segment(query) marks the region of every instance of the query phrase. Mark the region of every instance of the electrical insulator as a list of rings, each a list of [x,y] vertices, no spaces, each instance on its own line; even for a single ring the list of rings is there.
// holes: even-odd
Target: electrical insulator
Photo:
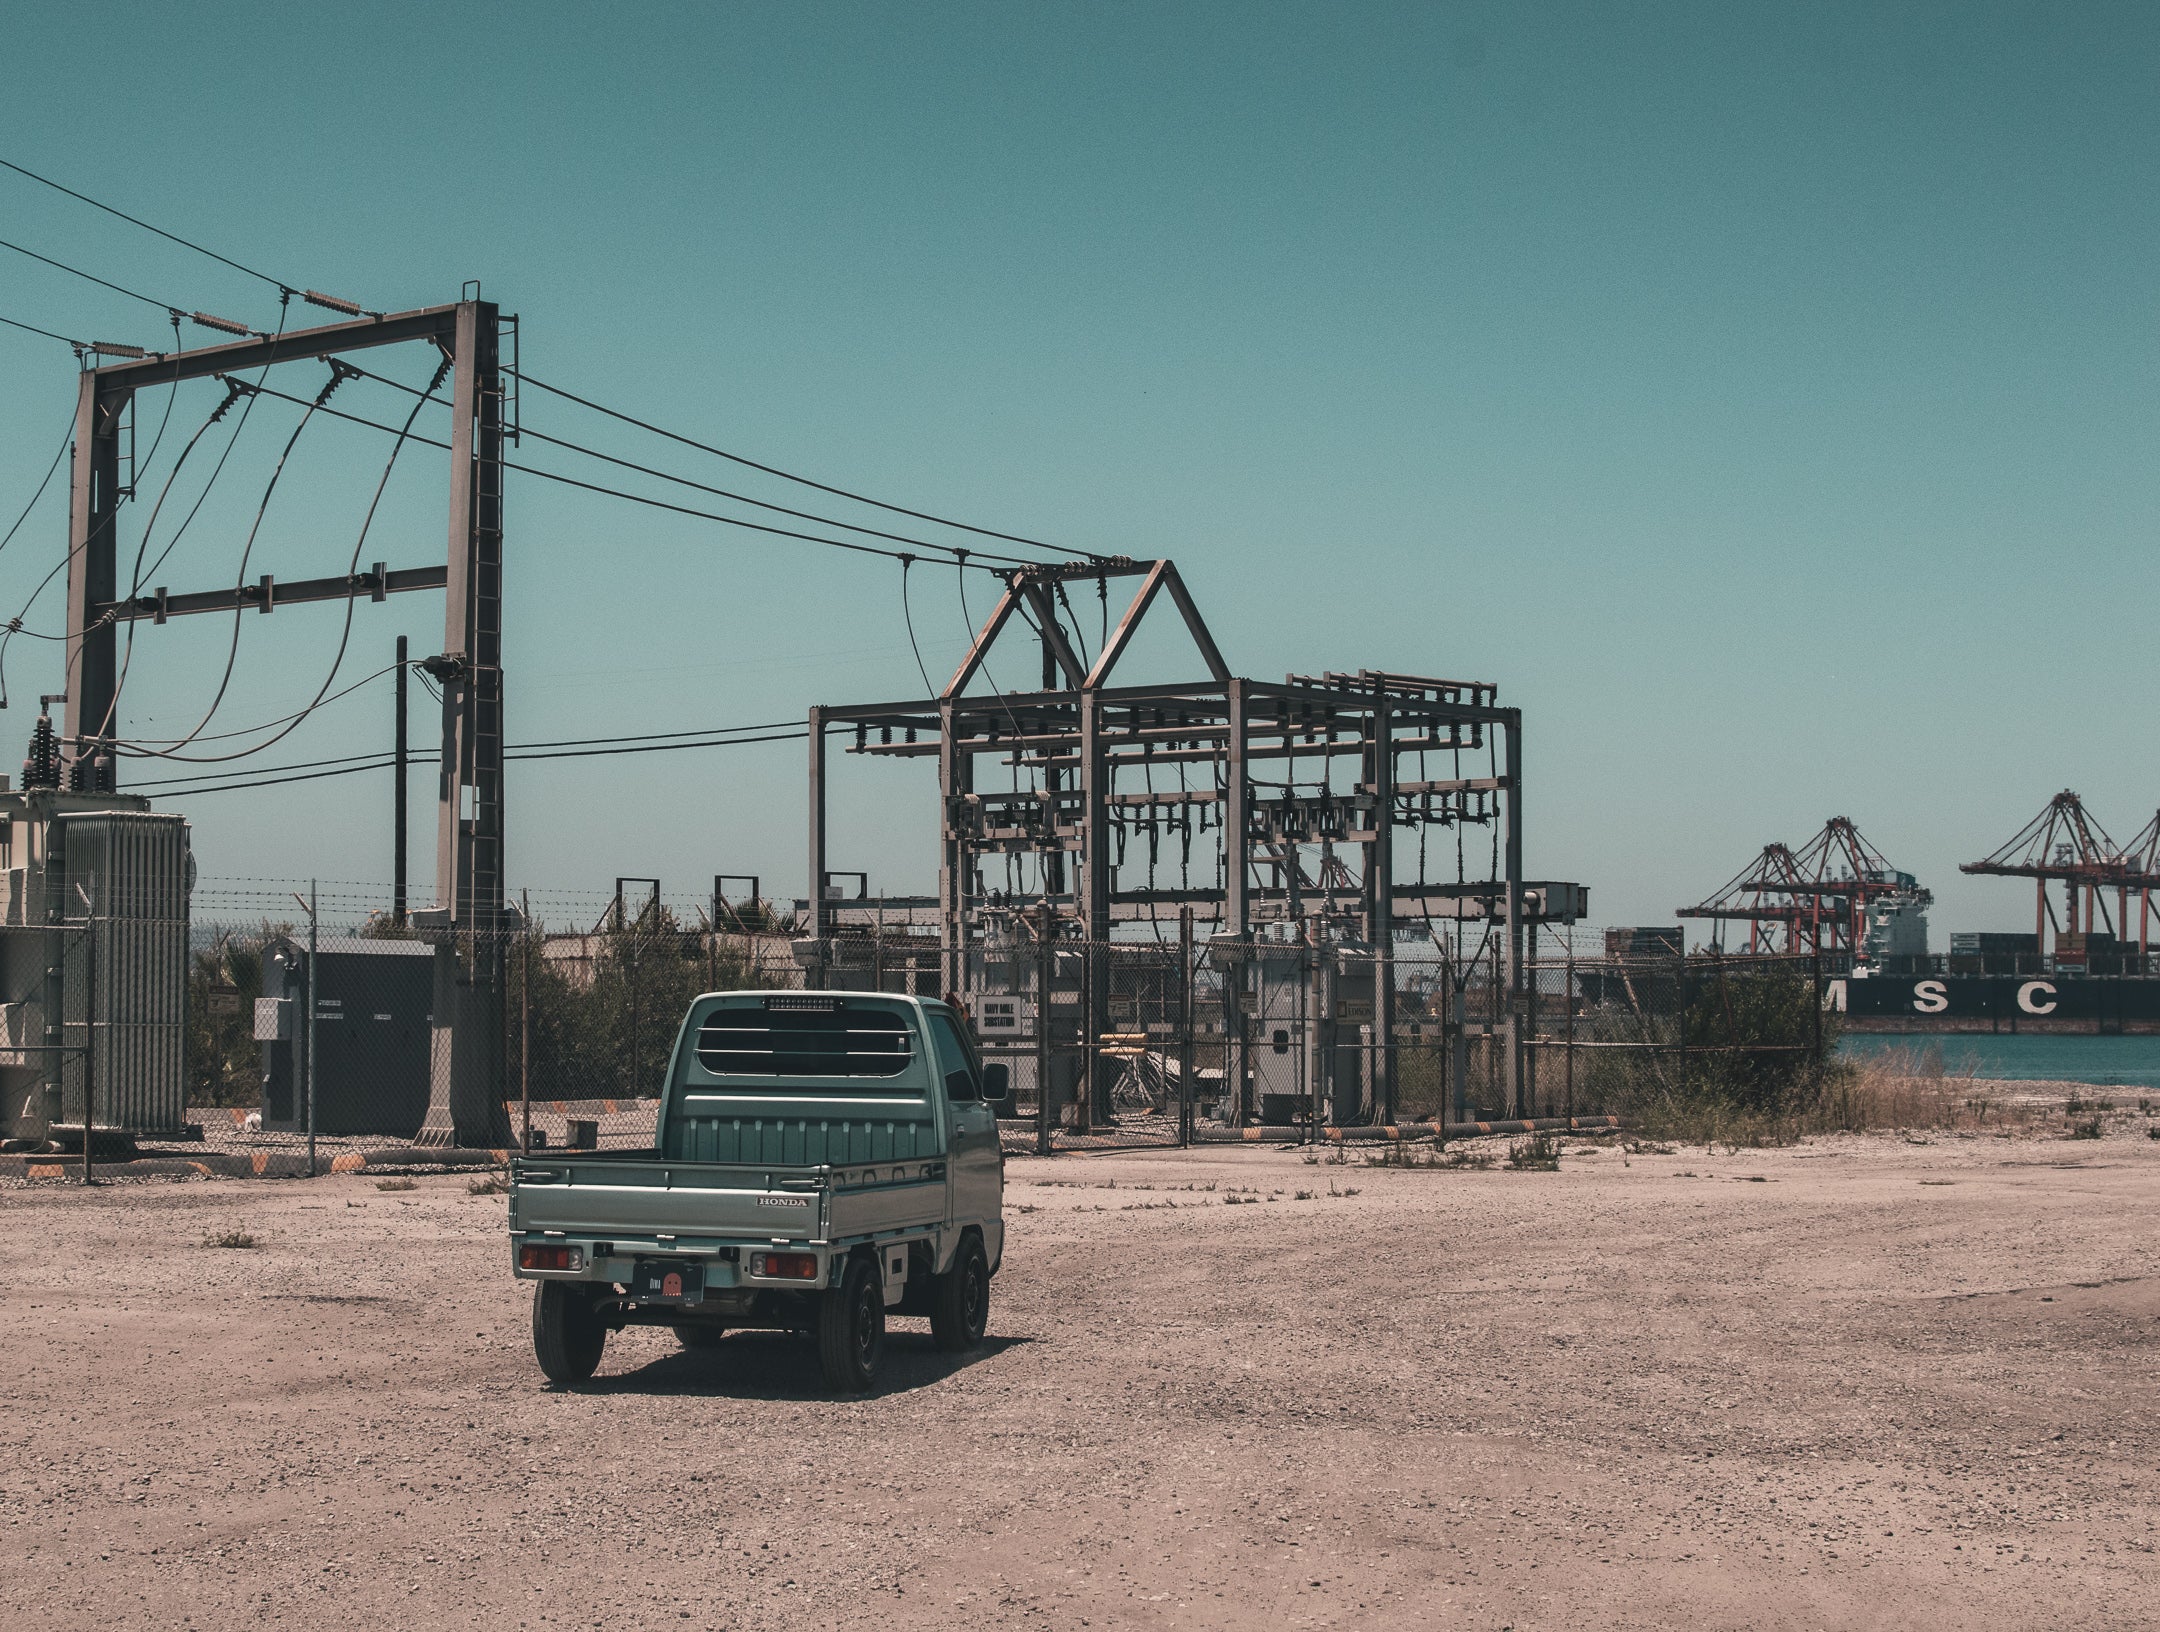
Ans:
[[[199,311],[189,314],[190,320],[199,326],[244,337],[251,337],[255,332],[246,325]]]
[[[306,290],[301,292],[303,300],[308,304],[354,316],[366,315],[364,309],[357,303],[335,296],[312,290]]]
[[[60,759],[58,743],[49,717],[41,715],[34,725],[28,754],[22,768],[22,784],[24,788],[58,788],[60,784]]]
[[[100,354],[139,359],[145,358],[150,354],[143,348],[123,343],[93,342],[89,349]]]

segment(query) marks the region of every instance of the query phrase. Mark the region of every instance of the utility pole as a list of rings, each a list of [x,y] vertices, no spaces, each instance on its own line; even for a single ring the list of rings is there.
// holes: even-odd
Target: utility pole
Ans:
[[[396,639],[394,676],[395,710],[394,735],[394,786],[393,835],[394,860],[393,897],[393,924],[401,930],[407,924],[408,844],[408,715],[407,698],[408,676],[408,637],[401,635]]]

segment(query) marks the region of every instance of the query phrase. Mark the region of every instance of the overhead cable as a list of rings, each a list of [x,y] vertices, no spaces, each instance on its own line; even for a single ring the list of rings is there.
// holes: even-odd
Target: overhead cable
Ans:
[[[521,425],[519,439],[531,439],[685,487],[783,515],[926,550],[951,554],[960,552],[954,547],[848,522],[818,513],[806,512],[700,482],[616,456]],[[366,370],[356,370],[362,377],[448,407],[447,400]],[[1034,564],[1018,557],[995,556],[1016,565]]]
[[[535,378],[517,369],[508,370],[520,382],[636,427],[755,470],[828,493],[916,519],[1061,555],[1072,553],[1063,547],[1028,537],[980,527],[890,503],[804,477],[660,427]],[[1079,551],[1090,560],[1107,559],[1097,552]]]
[[[303,717],[315,709],[338,701],[378,679],[396,671],[398,665],[393,663],[355,681],[305,710],[253,725],[217,733],[206,733],[194,739],[199,742],[228,740],[272,729]],[[152,745],[171,746],[182,739],[124,739],[114,745],[122,755],[135,754]],[[408,663],[406,667],[417,667],[415,663]]]
[[[45,492],[60,464],[67,454],[73,440],[74,416],[71,410],[68,418],[68,428],[53,459],[29,501],[4,536],[0,536],[0,550],[4,550],[20,529]]]
[[[40,327],[0,315],[0,323],[8,326],[67,344],[81,354],[94,349],[90,342],[81,341]]]
[[[0,166],[91,206],[278,289],[282,295],[298,294],[310,304],[356,316],[380,316],[353,302],[289,284],[194,241],[173,233],[4,158],[0,156]]]
[[[504,469],[640,505],[757,532],[890,559],[899,559],[900,551],[796,531],[640,495],[506,460]],[[970,566],[1002,576],[1001,569],[988,563],[999,560],[1024,565],[1018,558],[991,556],[954,547],[939,547],[955,558],[955,565]],[[325,406],[320,411],[329,416],[394,435],[395,427]],[[309,401],[262,386],[258,393],[307,408]],[[450,444],[415,435],[410,440],[445,450]]]
[[[191,739],[179,739],[172,748],[140,750],[155,756],[193,763],[221,763],[248,757],[265,750],[289,735],[325,701],[336,678],[349,644],[356,598],[349,593],[345,598],[341,635],[325,678],[312,700],[295,714],[277,723],[281,728],[264,740],[233,752],[203,755],[183,754],[173,751]],[[358,534],[348,565],[348,580],[354,574],[392,471],[407,437],[401,433],[386,462]],[[112,701],[108,706],[106,723],[99,732],[100,737],[110,730],[117,711],[121,687],[116,685]],[[326,397],[348,373],[340,368],[325,387],[322,396]],[[423,404],[416,402],[403,430],[408,433]],[[438,367],[436,383],[452,364],[446,356]],[[246,558],[243,554],[242,572],[244,580]],[[130,634],[132,646],[133,624],[131,620]],[[123,664],[122,681],[124,685],[125,668]],[[235,633],[235,652],[237,644],[237,627]],[[294,439],[300,434],[296,428]]]
[[[180,746],[193,741],[196,734],[214,718],[228,690],[237,659],[237,651],[245,621],[245,604],[237,599],[237,592],[245,587],[247,570],[262,522],[294,448],[315,412],[347,376],[334,367],[328,380],[293,429],[270,476],[243,547],[236,577],[235,620],[220,684],[209,707],[194,731],[179,740]],[[173,750],[158,750],[158,757],[180,758]],[[104,728],[110,729],[110,712]]]
[[[155,308],[176,318],[184,318],[200,326],[236,335],[265,337],[262,332],[248,325],[200,311],[190,311],[183,307],[154,298],[7,240],[0,240],[0,246]],[[281,297],[281,308],[289,293]]]
[[[251,789],[394,768],[398,761],[394,753],[362,757],[352,762],[320,761],[273,769],[270,773],[240,780],[218,781],[210,777],[140,785],[128,791],[152,796],[175,797]],[[808,739],[807,729],[799,729],[751,736],[716,737],[705,740],[622,745],[611,748],[577,750],[523,751],[516,748],[505,749],[507,761],[546,760],[726,747]],[[416,751],[406,756],[406,764],[436,763],[437,755]],[[216,782],[213,786],[186,786],[187,781]],[[327,769],[305,769],[311,765],[327,765]]]

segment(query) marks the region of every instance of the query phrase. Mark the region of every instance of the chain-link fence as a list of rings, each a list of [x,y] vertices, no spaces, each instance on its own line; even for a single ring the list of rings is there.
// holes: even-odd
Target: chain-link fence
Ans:
[[[1590,936],[1539,932],[1512,976],[1499,934],[1458,945],[1438,935],[1385,949],[1276,930],[1237,944],[1222,937],[993,942],[952,961],[922,928],[844,930],[817,944],[798,938],[794,914],[661,897],[526,895],[516,927],[485,944],[396,916],[386,890],[367,886],[204,883],[188,916],[112,900],[97,912],[17,901],[0,930],[9,1115],[37,1101],[51,1142],[80,1141],[86,1079],[99,1081],[89,1120],[106,1138],[184,1149],[217,1171],[310,1171],[418,1160],[493,1160],[512,1148],[648,1147],[680,1018],[700,991],[813,986],[954,997],[967,1009],[986,1057],[1008,1066],[1007,1148],[1036,1151],[1465,1130],[1477,1125],[1627,1114],[1653,1099],[1716,1093],[1771,1108],[1803,1090],[1833,1039],[1822,970],[1808,960],[1613,950]],[[66,1017],[54,1032],[42,1020],[49,968]]]

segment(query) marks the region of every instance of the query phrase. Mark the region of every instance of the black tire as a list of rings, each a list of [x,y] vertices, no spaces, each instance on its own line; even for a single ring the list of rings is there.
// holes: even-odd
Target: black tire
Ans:
[[[965,1237],[948,1272],[934,1278],[930,1316],[932,1333],[937,1349],[949,1353],[965,1352],[980,1346],[986,1331],[990,1276],[986,1254],[979,1237],[971,1234]]]
[[[562,1282],[541,1282],[536,1288],[533,1309],[533,1342],[537,1360],[547,1379],[560,1385],[587,1381],[595,1371],[604,1351],[607,1329],[594,1312],[591,1297],[578,1287]]]
[[[847,1264],[840,1285],[821,1294],[818,1315],[818,1346],[825,1379],[835,1392],[863,1392],[872,1386],[883,1345],[885,1325],[882,1281],[874,1262],[856,1257]]]
[[[684,1349],[696,1352],[709,1352],[718,1348],[726,1336],[727,1327],[713,1322],[677,1324],[673,1329],[677,1340]]]

